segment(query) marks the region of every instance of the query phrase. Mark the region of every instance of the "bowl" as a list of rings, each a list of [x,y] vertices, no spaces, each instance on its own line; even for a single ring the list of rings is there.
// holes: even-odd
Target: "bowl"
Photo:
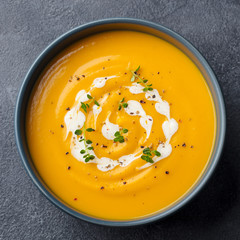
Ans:
[[[210,177],[218,162],[223,148],[226,126],[226,121],[225,108],[222,94],[216,78],[210,66],[199,52],[185,39],[176,33],[158,24],[142,20],[125,18],[115,18],[111,19],[106,19],[93,22],[79,26],[59,37],[44,50],[32,65],[26,76],[20,89],[16,104],[15,117],[15,133],[17,146],[23,163],[27,172],[40,191],[53,203],[61,209],[70,214],[80,219],[97,224],[111,226],[131,226],[149,223],[163,218],[173,213],[179,209],[192,199],[202,188]],[[101,219],[83,214],[65,203],[52,192],[44,182],[33,163],[28,149],[25,130],[25,126],[26,110],[29,98],[34,85],[46,65],[62,50],[76,41],[89,35],[110,30],[128,30],[139,31],[156,36],[167,41],[179,49],[192,60],[199,69],[204,77],[212,95],[216,112],[216,137],[214,147],[208,164],[201,176],[192,188],[176,202],[161,212],[139,219],[123,221],[117,221]]]

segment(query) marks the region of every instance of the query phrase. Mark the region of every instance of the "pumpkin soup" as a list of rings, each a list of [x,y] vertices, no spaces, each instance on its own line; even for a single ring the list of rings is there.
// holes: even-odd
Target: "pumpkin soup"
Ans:
[[[187,56],[168,42],[148,34],[130,31],[112,31],[92,35],[71,45],[56,56],[41,75],[32,93],[27,112],[26,127],[28,145],[34,163],[42,179],[57,196],[72,207],[86,214],[106,219],[125,220],[137,218],[158,212],[171,205],[184,195],[196,182],[207,165],[215,139],[215,112],[212,98],[206,83],[199,70]]]

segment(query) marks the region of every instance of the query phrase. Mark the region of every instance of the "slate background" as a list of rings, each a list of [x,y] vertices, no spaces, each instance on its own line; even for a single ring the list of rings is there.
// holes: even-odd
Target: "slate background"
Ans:
[[[110,239],[185,239],[240,239],[240,149],[239,145],[240,127],[240,17],[240,1],[215,0],[211,1],[181,0],[170,1],[166,0],[159,1],[155,0],[121,0],[117,1],[105,0],[61,0],[57,1],[21,0],[0,0],[0,163],[0,239]],[[89,224],[74,218],[64,213],[51,204],[37,189],[26,173],[23,167],[15,145],[13,121],[16,97],[20,86],[25,75],[30,66],[43,49],[57,37],[76,26],[90,21],[110,17],[132,17],[144,19],[162,24],[179,33],[194,44],[202,53],[208,61],[217,75],[225,97],[227,112],[227,132],[225,149],[221,160],[212,178],[198,196],[192,202],[175,214],[164,220],[145,226],[124,229],[103,227]]]

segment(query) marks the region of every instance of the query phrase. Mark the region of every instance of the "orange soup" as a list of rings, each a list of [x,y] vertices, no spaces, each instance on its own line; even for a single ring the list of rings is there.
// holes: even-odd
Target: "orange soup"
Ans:
[[[34,163],[40,175],[50,189],[67,204],[79,211],[95,217],[116,220],[131,220],[161,211],[170,206],[190,190],[206,167],[211,154],[215,138],[215,111],[211,95],[205,80],[196,66],[183,52],[167,42],[151,35],[132,31],[111,31],[93,35],[83,39],[68,47],[52,60],[40,77],[32,93],[27,111],[26,130],[29,149]]]

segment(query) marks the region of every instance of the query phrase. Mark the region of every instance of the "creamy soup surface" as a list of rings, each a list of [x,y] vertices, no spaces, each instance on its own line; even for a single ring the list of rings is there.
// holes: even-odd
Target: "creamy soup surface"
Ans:
[[[104,219],[125,220],[138,218],[161,211],[175,202],[191,189],[206,167],[211,154],[215,138],[215,112],[211,94],[203,77],[198,69],[190,59],[174,46],[163,40],[147,34],[130,31],[113,31],[97,34],[83,39],[68,47],[52,60],[40,77],[31,96],[26,117],[26,130],[29,149],[36,168],[44,181],[55,194],[70,206],[86,214]]]

